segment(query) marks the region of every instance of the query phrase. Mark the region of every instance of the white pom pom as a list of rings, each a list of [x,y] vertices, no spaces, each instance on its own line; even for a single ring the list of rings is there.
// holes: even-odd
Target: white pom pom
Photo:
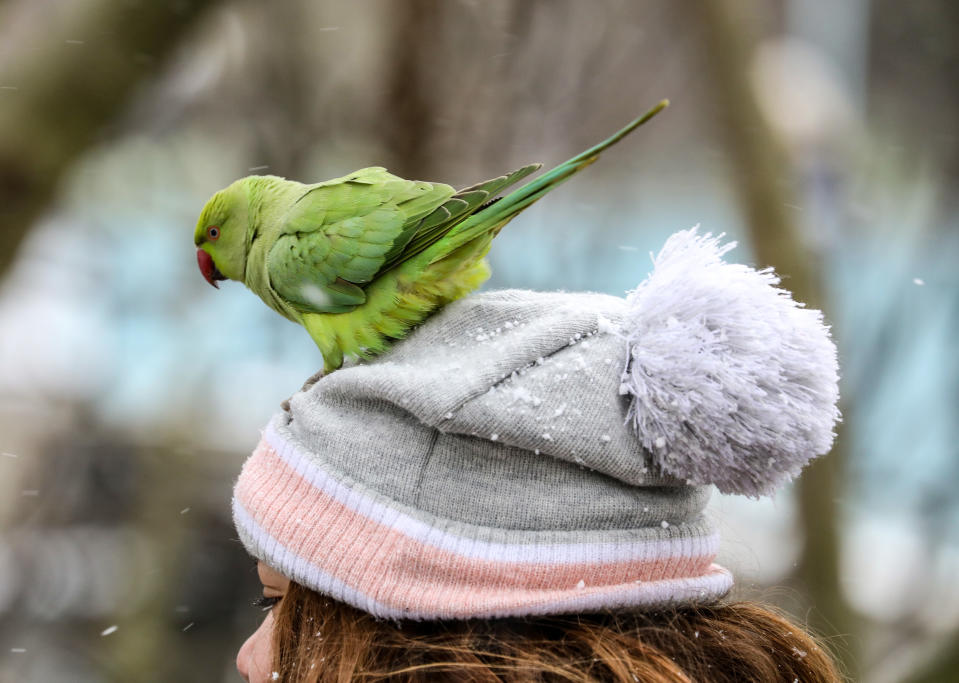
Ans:
[[[714,484],[723,492],[757,496],[768,493],[795,476],[810,459],[830,451],[834,438],[834,424],[839,420],[837,352],[819,311],[803,308],[787,291],[776,287],[781,280],[769,269],[757,271],[747,266],[726,263],[721,259],[736,243],[721,245],[718,238],[697,235],[697,228],[672,234],[655,260],[653,273],[627,298],[629,308],[622,330],[627,338],[630,359],[623,375],[623,390],[632,395],[628,416],[659,469],[694,484]]]

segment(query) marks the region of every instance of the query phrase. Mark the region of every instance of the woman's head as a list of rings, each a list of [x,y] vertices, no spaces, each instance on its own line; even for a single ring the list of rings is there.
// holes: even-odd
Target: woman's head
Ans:
[[[235,489],[234,517],[240,538],[252,555],[296,583],[337,600],[373,617],[441,624],[555,615],[688,609],[717,603],[733,585],[730,573],[714,563],[719,539],[714,522],[703,513],[713,483],[727,491],[755,495],[770,492],[830,444],[836,413],[835,349],[818,313],[797,307],[772,274],[723,263],[719,242],[690,231],[670,238],[651,277],[627,300],[603,295],[507,291],[473,295],[436,314],[383,357],[333,372],[292,397],[266,430],[260,445],[245,465]]]
[[[832,683],[841,679],[824,645],[777,611],[748,602],[672,608],[638,613],[601,613],[487,620],[403,621],[379,620],[366,613],[303,587],[261,565],[264,596],[281,598],[270,609],[261,627],[242,645],[237,666],[247,680],[256,683],[280,680],[292,683],[365,680],[370,681],[598,681],[670,683],[742,681]]]

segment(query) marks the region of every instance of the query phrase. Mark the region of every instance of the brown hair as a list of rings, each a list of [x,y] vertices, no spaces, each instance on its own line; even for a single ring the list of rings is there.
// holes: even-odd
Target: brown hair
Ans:
[[[295,683],[370,681],[600,681],[667,683],[752,681],[822,683],[842,680],[825,646],[777,611],[753,602],[740,602],[698,607],[679,607],[650,613],[594,614],[502,619],[428,622],[384,621],[292,582],[278,609],[273,636],[273,668],[280,680]]]

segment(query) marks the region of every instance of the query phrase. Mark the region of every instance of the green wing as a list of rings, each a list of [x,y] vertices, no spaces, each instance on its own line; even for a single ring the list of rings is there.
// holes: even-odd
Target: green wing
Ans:
[[[414,237],[416,223],[453,195],[454,189],[447,185],[404,180],[378,167],[359,170],[349,175],[311,186],[284,217],[280,235],[266,259],[271,285],[277,294],[301,312],[330,313],[346,312],[365,302],[365,294],[361,286],[373,280],[391,253]]]
[[[279,296],[303,313],[339,313],[351,311],[367,301],[363,287],[383,272],[415,256],[440,239],[456,224],[477,210],[495,194],[538,168],[535,164],[455,193],[453,188],[445,184],[403,180],[379,167],[362,169],[349,175],[312,186],[294,205],[283,220],[281,233],[266,259],[271,285]]]
[[[499,193],[540,168],[542,164],[531,164],[501,176],[462,189],[420,221],[412,237],[402,249],[387,260],[383,270],[393,267],[416,256],[443,238],[455,226],[493,201]]]

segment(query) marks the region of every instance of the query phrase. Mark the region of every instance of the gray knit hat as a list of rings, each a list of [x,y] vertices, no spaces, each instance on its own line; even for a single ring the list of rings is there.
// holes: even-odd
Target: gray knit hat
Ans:
[[[562,613],[715,601],[732,587],[729,572],[714,563],[719,537],[703,513],[713,483],[724,491],[755,496],[769,492],[799,472],[807,460],[830,450],[837,413],[837,357],[820,313],[795,304],[773,273],[722,262],[727,246],[694,230],[674,234],[656,260],[653,274],[626,299],[597,294],[539,293],[513,290],[476,294],[446,307],[379,359],[336,371],[295,396],[271,422],[239,478],[234,495],[234,519],[249,553],[300,583],[381,617],[431,619]]]

